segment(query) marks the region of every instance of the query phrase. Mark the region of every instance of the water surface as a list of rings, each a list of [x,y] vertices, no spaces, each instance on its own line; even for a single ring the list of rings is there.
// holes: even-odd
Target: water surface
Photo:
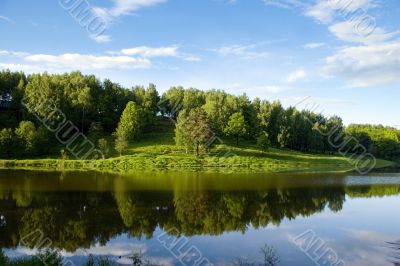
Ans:
[[[34,254],[39,245],[35,233],[40,232],[45,240],[42,245],[60,250],[61,254],[78,265],[90,254],[97,256],[106,256],[121,264],[127,263],[132,253],[142,252],[145,258],[158,265],[182,265],[180,259],[186,265],[192,265],[196,261],[204,265],[208,261],[215,265],[232,265],[239,260],[258,264],[262,262],[260,248],[266,245],[275,249],[280,261],[278,265],[387,265],[395,265],[398,250],[397,242],[400,238],[400,174],[385,173],[366,176],[326,174],[240,174],[180,173],[136,173],[121,175],[90,172],[45,172],[0,170],[0,246],[8,257],[20,257]]]

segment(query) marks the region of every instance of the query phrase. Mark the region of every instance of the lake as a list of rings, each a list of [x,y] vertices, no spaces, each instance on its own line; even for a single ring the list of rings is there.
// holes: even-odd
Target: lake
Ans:
[[[11,170],[0,170],[0,246],[9,258],[18,258],[35,254],[38,248],[54,248],[60,251],[65,259],[65,265],[81,265],[89,255],[105,256],[122,265],[129,263],[133,254],[142,254],[142,258],[156,265],[264,265],[264,258],[274,260],[280,265],[400,265],[400,173],[375,173],[364,177],[353,174],[226,174],[196,173],[149,172],[126,174],[114,174],[90,172],[50,172]]]

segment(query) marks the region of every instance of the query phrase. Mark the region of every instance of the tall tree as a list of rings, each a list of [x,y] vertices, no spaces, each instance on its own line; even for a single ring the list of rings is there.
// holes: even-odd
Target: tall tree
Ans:
[[[36,139],[36,128],[34,124],[30,121],[21,121],[18,128],[16,128],[15,132],[16,136],[20,139],[20,141],[24,148],[25,153],[29,153],[28,154],[34,150],[34,146]]]
[[[236,138],[236,145],[239,146],[239,138],[244,136],[246,135],[248,131],[248,127],[243,114],[241,113],[234,113],[230,118],[228,124],[224,129],[224,133],[229,136],[235,136]]]
[[[211,131],[207,114],[202,108],[196,108],[189,111],[186,118],[183,112],[179,117],[176,127],[175,131],[176,135],[175,139],[178,146],[184,146],[189,149],[193,149],[198,157],[201,149],[206,148],[207,143],[210,139]]]
[[[131,101],[127,105],[121,116],[116,133],[118,135],[125,136],[127,140],[132,140],[138,137],[141,131],[143,124],[143,117],[141,112],[141,108],[135,103]]]

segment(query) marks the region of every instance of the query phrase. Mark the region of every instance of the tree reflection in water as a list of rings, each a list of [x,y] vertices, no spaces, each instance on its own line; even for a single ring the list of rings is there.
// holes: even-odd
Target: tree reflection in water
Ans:
[[[155,191],[145,186],[147,180],[143,178],[130,186],[126,177],[104,176],[100,181],[98,176],[84,178],[75,173],[73,177],[65,176],[59,179],[53,176],[50,183],[49,177],[25,178],[22,185],[14,177],[0,181],[0,213],[3,224],[0,228],[0,248],[15,248],[21,243],[21,239],[33,230],[41,230],[46,237],[52,240],[52,247],[72,252],[80,248],[89,248],[96,244],[104,245],[111,239],[124,233],[139,239],[143,237],[150,239],[157,228],[184,236],[205,235],[219,235],[225,232],[245,232],[249,227],[262,228],[272,224],[278,227],[283,219],[293,220],[297,217],[307,217],[323,211],[327,208],[334,212],[341,211],[347,195],[351,197],[364,197],[400,194],[399,185],[375,186],[357,186],[347,187],[343,185],[319,186],[282,185],[246,187],[246,183],[231,184],[230,189],[220,189],[215,183],[199,185],[198,179],[183,179],[182,183],[188,182],[187,188],[182,189],[183,185],[179,183],[179,189],[165,185],[166,189],[160,188]],[[208,182],[215,182],[214,179],[204,179]],[[244,190],[236,189],[240,186],[247,188]],[[160,182],[166,182],[170,179],[164,178]],[[134,191],[133,187],[140,187]]]

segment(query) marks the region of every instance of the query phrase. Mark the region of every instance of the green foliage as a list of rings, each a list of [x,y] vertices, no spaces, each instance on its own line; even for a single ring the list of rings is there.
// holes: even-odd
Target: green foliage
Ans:
[[[142,111],[140,107],[138,107],[136,103],[131,101],[127,105],[120,119],[117,130],[116,131],[116,135],[119,136],[126,138],[128,140],[133,140],[138,137],[141,131],[143,124],[143,122]]]
[[[211,133],[209,122],[206,112],[201,108],[192,109],[187,115],[187,112],[182,112],[179,116],[178,121],[176,125],[175,136],[176,145],[184,147],[190,150],[194,150],[196,153],[196,155],[199,155],[200,149],[206,148],[207,141],[209,140]]]
[[[97,143],[98,141],[104,134],[103,128],[100,122],[92,122],[89,129],[88,133],[88,137],[92,142]]]
[[[18,128],[16,128],[15,133],[15,134],[20,141],[23,146],[25,152],[29,154],[29,153],[33,151],[35,147],[34,146],[37,139],[36,127],[35,126],[31,121],[21,121]]]
[[[185,91],[182,87],[172,87],[164,93],[161,98],[160,105],[161,112],[174,118],[178,117],[179,113],[183,108],[183,103]]]
[[[123,153],[124,153],[128,146],[128,140],[127,136],[123,133],[122,132],[118,133],[117,132],[114,134],[115,138],[115,150],[118,152],[121,157]]]
[[[267,133],[263,132],[264,133],[261,133],[257,139],[257,146],[260,150],[264,152],[269,151],[267,150],[271,147],[271,143],[270,141]]]
[[[234,113],[238,111],[238,106],[236,96],[230,95],[223,91],[219,90],[212,90],[207,92],[206,93],[206,101],[204,107],[203,107],[207,114],[209,118],[212,129],[218,133],[223,133],[224,129],[229,121],[230,116]]]
[[[102,138],[98,140],[98,147],[102,154],[103,158],[104,159],[108,157],[110,150],[109,145],[107,140],[103,138]],[[123,147],[122,152],[124,149]]]
[[[224,133],[228,136],[235,136],[236,138],[236,144],[238,147],[239,143],[239,137],[242,137],[246,135],[248,131],[248,127],[245,121],[245,119],[242,113],[237,112],[237,113],[232,114],[232,115],[229,120],[227,125],[224,130]]]
[[[0,130],[0,156],[5,157],[10,157],[12,154],[14,150],[15,145],[14,144],[14,140],[15,138],[12,129],[7,128]]]
[[[361,125],[351,124],[346,129],[346,134],[348,140],[352,139],[353,147],[350,151],[356,153],[370,152],[376,156],[382,158],[394,160],[400,158],[400,131],[394,128],[381,126],[382,125]]]
[[[155,85],[151,84],[147,87],[139,86],[128,89],[107,79],[101,82],[93,75],[84,75],[78,71],[64,74],[34,74],[26,77],[24,73],[5,70],[0,72],[0,130],[7,128],[12,131],[11,141],[9,131],[2,131],[0,156],[6,158],[15,158],[39,156],[58,156],[61,145],[56,140],[54,132],[47,130],[47,126],[55,129],[67,120],[86,133],[93,143],[98,143],[99,138],[106,138],[115,132],[115,145],[120,155],[127,150],[130,141],[139,141],[143,133],[150,134],[160,125],[156,123],[159,114],[174,118],[180,117],[176,132],[176,141],[179,146],[191,150],[204,149],[206,145],[202,143],[197,145],[187,129],[189,123],[185,122],[192,110],[203,109],[207,115],[208,128],[219,137],[224,135],[235,136],[238,144],[238,138],[243,137],[248,147],[254,145],[261,132],[267,132],[272,147],[280,147],[305,152],[333,154],[348,149],[349,155],[369,152],[379,158],[398,160],[400,156],[399,131],[393,128],[369,125],[351,125],[345,129],[341,118],[336,116],[328,117],[308,111],[298,110],[294,107],[284,108],[279,101],[271,102],[257,98],[251,101],[246,94],[235,96],[220,90],[203,91],[193,88],[172,87],[162,95],[161,101]]]

